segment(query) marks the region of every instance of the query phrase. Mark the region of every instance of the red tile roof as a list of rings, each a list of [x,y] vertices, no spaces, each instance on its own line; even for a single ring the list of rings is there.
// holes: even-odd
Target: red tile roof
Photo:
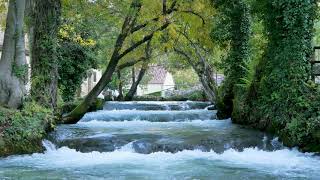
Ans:
[[[148,72],[151,76],[151,81],[150,79],[149,84],[164,84],[166,77],[168,71],[162,66],[156,65],[152,65],[154,66],[150,66]]]

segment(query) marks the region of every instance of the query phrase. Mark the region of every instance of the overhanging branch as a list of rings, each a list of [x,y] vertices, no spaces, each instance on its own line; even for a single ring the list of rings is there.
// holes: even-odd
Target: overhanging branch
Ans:
[[[177,1],[175,0],[170,7],[170,9],[167,9],[166,2],[166,0],[163,0],[163,9],[166,9],[164,10],[163,11],[163,15],[169,15],[175,11],[177,11],[176,6]],[[133,33],[140,30],[140,29],[144,28],[149,24],[152,22],[155,22],[159,20],[160,18],[161,17],[156,17],[142,24],[137,25],[131,29],[131,33]]]
[[[140,57],[140,58],[136,60],[132,60],[121,64],[119,65],[118,65],[117,69],[120,70],[121,70],[125,68],[133,66],[138,63],[146,60],[146,57]]]
[[[152,39],[152,38],[156,32],[161,31],[167,28],[170,24],[170,22],[166,22],[165,24],[161,26],[161,27],[150,34],[144,37],[144,38],[137,42],[127,49],[123,51],[124,52],[117,57],[120,59],[138,47],[148,41]]]

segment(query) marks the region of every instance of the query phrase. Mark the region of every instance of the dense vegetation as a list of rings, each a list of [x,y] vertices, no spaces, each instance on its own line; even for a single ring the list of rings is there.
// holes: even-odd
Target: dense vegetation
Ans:
[[[226,77],[222,87],[220,88],[219,97],[217,100],[217,105],[219,110],[218,114],[219,118],[226,118],[230,117],[233,109],[233,100],[235,96],[236,86],[244,76],[245,72],[244,68],[249,59],[249,48],[250,26],[250,19],[249,7],[244,1],[240,0],[233,0],[231,1],[214,1],[215,5],[220,12],[220,16],[217,21],[218,25],[223,27],[222,29],[226,31],[227,33],[222,32],[219,30],[214,29],[212,33],[212,37],[217,43],[223,44],[229,41],[229,49],[228,56],[225,60],[224,65],[224,71]]]
[[[161,65],[170,71],[176,79],[177,87],[180,91],[202,86],[189,94],[172,96],[174,100],[192,100],[207,99],[217,104],[219,118],[232,118],[233,122],[247,125],[277,134],[288,146],[298,146],[307,151],[320,151],[319,87],[312,80],[310,59],[313,55],[313,42],[319,43],[318,5],[316,0],[228,0],[154,0],[97,0],[93,1],[83,0],[10,0],[0,2],[0,24],[5,33],[0,65],[0,155],[37,151],[41,148],[40,141],[55,119],[59,119],[59,123],[77,123],[85,113],[98,103],[97,96],[107,89],[120,92],[116,99],[128,101],[142,97],[134,97],[139,86],[147,83],[150,79],[148,70],[151,65]],[[101,69],[103,73],[101,78],[85,98],[79,98],[81,84],[90,73],[91,68]],[[219,73],[225,76],[224,82],[218,88],[215,76]],[[151,98],[159,99],[160,92],[155,92]],[[26,60],[26,54],[30,55],[29,69]],[[29,92],[25,85],[29,82],[32,87]],[[26,34],[29,43],[25,47]],[[28,144],[38,144],[29,148]]]
[[[234,122],[251,125],[255,127],[273,132],[279,134],[286,144],[292,146],[298,145],[302,147],[306,150],[319,151],[319,124],[319,91],[318,87],[310,81],[310,59],[313,53],[312,42],[314,21],[316,17],[317,1],[294,1],[288,0],[286,1],[260,1],[260,6],[263,12],[261,16],[263,20],[268,39],[267,47],[264,55],[255,69],[255,75],[248,87],[238,93],[234,107],[233,118]]]
[[[0,107],[0,155],[5,156],[13,154],[31,153],[36,152],[41,152],[43,149],[41,142],[43,138],[45,138],[47,132],[54,128],[55,120],[53,115],[51,111],[40,106],[35,103],[26,103],[23,110],[19,111]]]

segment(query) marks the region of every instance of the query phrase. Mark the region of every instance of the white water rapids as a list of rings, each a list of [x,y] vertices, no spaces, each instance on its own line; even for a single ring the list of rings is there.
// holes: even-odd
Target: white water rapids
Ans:
[[[123,120],[103,120],[87,119],[75,125],[64,125],[58,128],[53,136],[58,145],[46,140],[42,143],[47,150],[43,153],[36,153],[29,155],[12,156],[0,159],[0,179],[268,179],[320,179],[320,157],[313,154],[300,152],[296,149],[282,148],[274,148],[277,146],[281,146],[277,139],[270,138],[262,133],[240,127],[232,124],[230,120],[221,121],[205,119],[189,120],[187,112],[183,112],[186,117],[185,121],[154,122],[146,120],[133,119]],[[138,153],[135,146],[136,142],[148,143],[157,147],[151,153]],[[176,145],[189,148],[172,152],[164,148],[159,150],[158,146],[163,144],[167,146]],[[224,148],[220,153],[213,150],[204,150],[195,146],[185,146],[192,144],[210,148],[220,146]],[[105,150],[101,147],[101,142],[113,143],[114,150]],[[93,150],[86,151],[79,144],[87,146],[91,145]],[[132,110],[137,114],[140,110]],[[257,140],[252,145],[252,140]],[[115,143],[120,139],[119,144]],[[73,148],[74,143],[76,148]]]

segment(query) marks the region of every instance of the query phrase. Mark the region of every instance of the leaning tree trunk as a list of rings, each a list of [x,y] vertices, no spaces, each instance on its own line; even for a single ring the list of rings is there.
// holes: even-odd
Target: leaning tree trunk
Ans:
[[[201,54],[198,53],[198,58],[200,59],[193,59],[191,55],[179,49],[175,48],[174,47],[174,51],[183,56],[184,56],[187,61],[191,66],[198,76],[201,84],[206,95],[210,102],[214,103],[217,99],[217,88],[215,79],[213,77],[212,69]],[[198,62],[197,64],[194,62]]]
[[[58,72],[58,64],[57,60],[58,56],[57,47],[57,34],[59,26],[60,13],[61,5],[60,0],[35,0],[35,4],[33,16],[33,40],[31,48],[32,56],[31,65],[32,71],[31,80],[32,78],[31,91],[31,95],[33,99],[40,104],[46,107],[54,109],[57,107],[57,94]]]
[[[25,82],[27,75],[28,70],[26,65],[25,50],[24,34],[23,30],[24,22],[25,4],[25,0],[10,0],[6,23],[6,28],[4,37],[4,41],[2,54],[0,62],[0,105],[12,108],[18,108],[22,105],[25,92]]]
[[[135,82],[136,80],[135,68],[136,67],[132,66],[132,82]]]
[[[136,80],[133,82],[131,87],[129,91],[126,95],[125,97],[125,101],[132,101],[134,96],[136,93],[138,86],[143,78],[147,70],[148,64],[146,61],[142,66],[140,70],[139,74]]]
[[[205,76],[201,75],[197,75],[199,76],[199,79],[201,83],[204,90],[205,94],[210,102],[214,102],[216,101],[216,97],[215,90],[213,90],[212,86],[210,84],[209,79]]]
[[[117,98],[118,101],[122,101],[124,97],[123,96],[123,83],[121,77],[121,70],[118,70],[117,73],[118,78],[119,82],[118,87],[119,94]]]

